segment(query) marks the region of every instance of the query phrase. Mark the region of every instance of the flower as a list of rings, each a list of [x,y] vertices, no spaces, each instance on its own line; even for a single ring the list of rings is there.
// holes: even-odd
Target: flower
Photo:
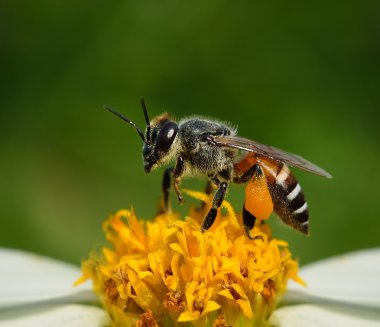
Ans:
[[[205,205],[200,209],[192,208],[188,217],[184,220],[179,219],[178,215],[170,212],[157,215],[153,221],[143,222],[138,221],[133,211],[120,210],[105,222],[103,228],[111,247],[103,247],[101,255],[95,254],[82,264],[83,276],[79,279],[78,284],[88,279],[93,279],[95,292],[116,325],[133,326],[140,323],[147,315],[154,324],[174,326],[185,322],[191,325],[213,325],[216,321],[224,326],[246,325],[254,322],[258,325],[265,325],[271,313],[284,292],[289,278],[303,284],[297,274],[299,265],[292,258],[286,242],[272,238],[269,226],[264,224],[254,228],[255,239],[251,240],[247,238],[231,205],[225,201],[222,205],[227,211],[225,215],[219,214],[211,230],[205,233],[201,233],[201,221],[212,202],[212,197],[199,192],[185,191],[191,196],[203,201]]]
[[[219,214],[210,231],[201,234],[199,224],[207,206],[200,210],[192,208],[188,217],[184,222],[172,213],[158,215],[154,220],[144,223],[137,220],[133,211],[122,210],[111,216],[103,225],[110,247],[103,248],[100,254],[94,252],[82,265],[83,276],[77,281],[82,285],[72,288],[70,284],[79,273],[77,268],[57,261],[12,250],[0,250],[0,326],[40,326],[42,322],[46,325],[93,326],[103,326],[111,323],[115,326],[173,326],[177,324],[193,325],[234,326],[272,325],[279,326],[376,326],[380,320],[380,290],[378,280],[380,269],[380,249],[366,251],[313,264],[301,270],[301,275],[308,283],[308,287],[301,286],[302,281],[298,276],[298,264],[292,259],[287,243],[272,238],[269,226],[265,224],[255,227],[253,241],[246,238],[235,214],[228,202],[223,202],[228,212],[224,215]],[[96,301],[91,295],[91,287],[86,279],[92,279],[94,289],[107,313],[95,305]],[[290,284],[282,306],[274,311],[269,321],[267,319],[286,290],[288,279],[298,283]],[[209,199],[201,193],[189,192],[189,194],[208,203]]]

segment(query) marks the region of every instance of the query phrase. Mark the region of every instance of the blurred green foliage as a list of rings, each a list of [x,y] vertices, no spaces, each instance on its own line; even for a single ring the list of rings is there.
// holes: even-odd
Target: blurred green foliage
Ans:
[[[161,171],[144,174],[141,161],[141,141],[134,130],[103,110],[102,104],[112,105],[142,126],[143,118],[139,104],[140,95],[145,97],[151,116],[167,111],[177,117],[193,114],[212,116],[238,124],[241,135],[300,154],[332,173],[335,179],[329,180],[299,171],[295,172],[302,184],[309,203],[311,218],[311,237],[307,238],[281,225],[275,216],[270,221],[278,236],[286,238],[302,264],[338,253],[379,245],[379,128],[380,52],[379,21],[380,5],[379,1],[295,2],[232,1],[220,0],[183,2],[175,1],[4,1],[0,2],[0,203],[0,246],[20,248],[48,255],[78,264],[93,246],[102,243],[101,223],[110,212],[133,205],[139,217],[152,218],[160,191]],[[227,196],[238,209],[242,206],[244,192],[241,187],[233,186]],[[203,182],[187,180],[183,186],[203,188]],[[193,202],[188,198],[182,212]]]

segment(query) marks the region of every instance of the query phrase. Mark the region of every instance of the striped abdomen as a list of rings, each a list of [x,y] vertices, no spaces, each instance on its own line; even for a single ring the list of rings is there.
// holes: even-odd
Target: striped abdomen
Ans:
[[[260,164],[264,171],[267,177],[268,185],[274,206],[274,210],[286,224],[305,234],[308,234],[309,221],[308,218],[308,207],[301,188],[297,181],[286,165],[279,163],[260,159]]]

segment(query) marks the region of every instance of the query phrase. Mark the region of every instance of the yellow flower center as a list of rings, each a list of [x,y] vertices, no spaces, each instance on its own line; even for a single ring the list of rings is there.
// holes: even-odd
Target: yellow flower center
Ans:
[[[211,198],[203,193],[186,191],[191,196],[204,202],[205,206],[200,209],[192,208],[188,216],[182,221],[176,213],[159,214],[151,221],[138,221],[133,211],[122,210],[109,217],[102,227],[111,246],[103,248],[100,254],[93,254],[82,265],[83,276],[77,281],[78,285],[89,278],[93,280],[94,290],[98,295],[109,314],[115,326],[176,326],[184,323],[195,326],[240,326],[266,325],[269,317],[279,299],[286,289],[287,281],[291,279],[303,284],[298,275],[298,264],[291,256],[287,243],[272,237],[270,228],[266,223],[253,228],[254,241],[247,238],[238,217],[229,203],[224,201],[222,206],[226,209],[226,213],[219,212],[214,224],[207,233],[202,233],[200,225],[206,211],[210,208]]]

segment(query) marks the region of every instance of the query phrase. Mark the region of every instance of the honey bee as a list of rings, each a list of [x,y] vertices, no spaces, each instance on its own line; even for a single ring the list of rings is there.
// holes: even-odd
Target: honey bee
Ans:
[[[103,107],[134,127],[143,141],[142,156],[145,173],[175,160],[175,166],[167,168],[164,173],[162,187],[165,210],[168,210],[171,175],[173,175],[173,187],[179,202],[184,202],[179,186],[183,176],[205,176],[216,188],[211,207],[202,223],[202,232],[206,231],[213,225],[217,212],[225,197],[229,183],[246,184],[245,191],[245,199],[242,212],[243,224],[247,236],[252,239],[251,231],[255,224],[256,219],[261,220],[267,220],[273,211],[281,218],[284,223],[305,234],[309,233],[308,207],[300,185],[287,166],[292,166],[328,178],[332,177],[329,173],[312,163],[297,155],[238,136],[236,129],[229,124],[196,116],[180,120],[178,123],[171,119],[167,113],[161,114],[150,121],[144,99],[140,99],[146,123],[145,133],[131,120],[109,107]]]

